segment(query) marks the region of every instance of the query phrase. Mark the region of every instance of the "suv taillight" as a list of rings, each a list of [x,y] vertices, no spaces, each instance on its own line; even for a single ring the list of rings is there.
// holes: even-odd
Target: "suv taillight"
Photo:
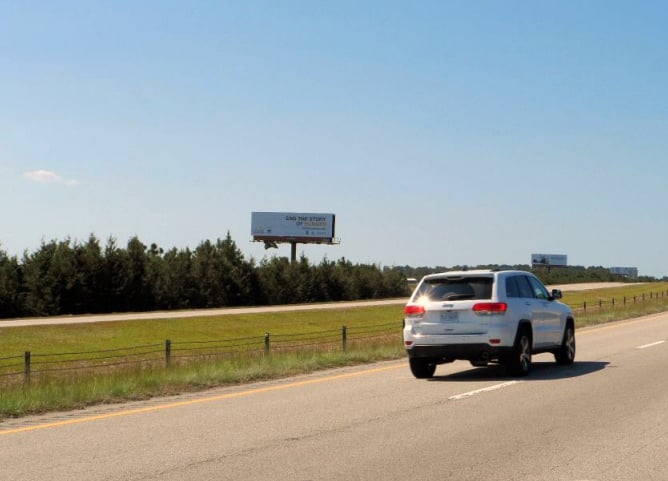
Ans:
[[[476,314],[483,315],[501,315],[506,313],[507,309],[507,303],[478,303],[473,306],[473,310]]]
[[[404,310],[404,313],[406,317],[413,318],[420,318],[424,316],[425,314],[425,310],[424,306],[418,305],[407,305]]]

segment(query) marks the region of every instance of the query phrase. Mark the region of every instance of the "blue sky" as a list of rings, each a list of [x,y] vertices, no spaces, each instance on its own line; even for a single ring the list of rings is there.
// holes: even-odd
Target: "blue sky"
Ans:
[[[196,247],[199,241],[224,237],[228,231],[246,256],[289,255],[289,246],[267,251],[250,240],[251,211],[334,212],[341,245],[299,247],[313,262],[345,256],[353,262],[419,266],[529,262],[531,253],[567,254],[570,265],[637,266],[642,275],[668,276],[666,196],[668,140],[668,6],[665,2],[567,1],[409,1],[15,2],[0,2],[0,248],[13,256],[37,249],[42,240],[71,238],[85,242],[91,232],[103,241],[112,236],[122,245],[133,235],[166,248]]]

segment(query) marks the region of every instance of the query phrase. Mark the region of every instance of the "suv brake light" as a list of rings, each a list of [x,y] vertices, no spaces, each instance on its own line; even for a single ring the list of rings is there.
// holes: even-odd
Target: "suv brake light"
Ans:
[[[506,313],[507,309],[507,303],[497,302],[499,303],[478,303],[473,306],[473,310],[476,314],[483,315],[501,315]]]
[[[408,317],[415,318],[420,318],[424,316],[426,311],[425,310],[424,306],[418,305],[407,305],[404,310],[404,314]]]

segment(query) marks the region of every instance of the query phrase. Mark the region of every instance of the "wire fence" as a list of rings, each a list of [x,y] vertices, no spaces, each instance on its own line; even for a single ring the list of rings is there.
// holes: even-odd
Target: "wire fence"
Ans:
[[[600,299],[588,302],[584,301],[581,306],[575,306],[571,305],[574,314],[585,316],[607,312],[611,312],[617,309],[628,309],[650,302],[666,301],[668,297],[668,291],[643,293],[639,295],[628,296],[624,296],[620,298]]]
[[[312,350],[345,351],[354,343],[367,343],[377,341],[392,342],[401,338],[401,321],[372,325],[351,327],[343,326],[339,329],[294,333],[271,334],[267,332],[257,336],[213,340],[175,341],[166,338],[164,342],[105,350],[52,353],[37,353],[26,351],[21,355],[0,357],[0,385],[22,383],[29,384],[37,375],[50,375],[62,373],[80,373],[94,370],[110,372],[130,366],[164,367],[168,368],[175,364],[182,364],[205,359],[221,359],[235,357],[269,356],[274,354]],[[577,317],[585,317],[628,308],[649,302],[668,302],[668,292],[662,291],[619,298],[603,299],[593,302],[585,302],[580,306],[570,306]]]
[[[367,342],[374,340],[399,339],[401,331],[401,321],[358,327],[348,327],[344,325],[341,329],[336,329],[308,332],[271,334],[267,332],[258,336],[211,340],[177,341],[167,339],[163,342],[115,349],[88,351],[76,351],[56,353],[37,353],[25,351],[23,355],[8,356],[0,358],[0,385],[21,383],[30,384],[37,376],[79,373],[97,370],[108,372],[130,366],[139,367],[145,366],[170,368],[173,364],[184,364],[198,360],[238,357],[259,357],[288,352],[298,352],[311,350],[324,351],[346,351],[352,343]]]

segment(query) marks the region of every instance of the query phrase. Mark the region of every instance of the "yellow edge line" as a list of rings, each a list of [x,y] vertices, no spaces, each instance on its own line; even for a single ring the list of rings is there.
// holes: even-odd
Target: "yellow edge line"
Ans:
[[[249,396],[251,395],[283,390],[305,386],[377,373],[405,367],[403,363],[393,366],[368,369],[351,373],[340,374],[321,378],[312,379],[285,384],[253,389],[231,393],[160,405],[134,409],[80,418],[6,430],[0,430],[0,436],[7,435],[84,423],[113,418],[159,411],[181,407]]]

